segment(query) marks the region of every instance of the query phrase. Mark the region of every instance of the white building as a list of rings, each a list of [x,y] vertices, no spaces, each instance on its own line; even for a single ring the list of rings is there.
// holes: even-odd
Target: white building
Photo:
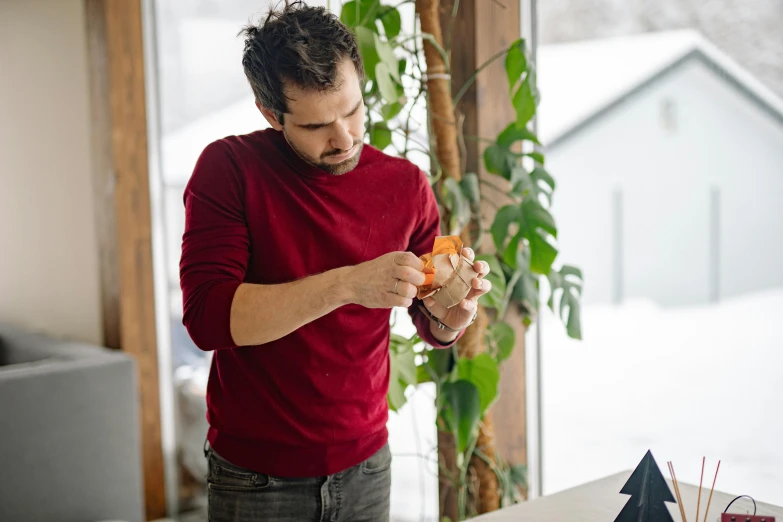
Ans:
[[[584,302],[608,302],[640,296],[663,305],[690,305],[783,285],[783,101],[696,32],[677,31],[541,47],[538,56],[538,83],[542,96],[539,112],[539,134],[546,148],[548,169],[558,181],[553,210],[560,232],[561,261],[581,266],[585,275]]]

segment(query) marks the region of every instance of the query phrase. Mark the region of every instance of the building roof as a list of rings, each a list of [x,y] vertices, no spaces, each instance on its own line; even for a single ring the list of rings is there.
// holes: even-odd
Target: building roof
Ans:
[[[542,141],[550,150],[590,125],[594,121],[693,60],[698,60],[717,72],[721,78],[729,83],[783,124],[783,100],[695,30],[677,30],[595,40],[541,46],[538,50],[537,63],[537,82],[542,95],[538,111],[538,134]]]

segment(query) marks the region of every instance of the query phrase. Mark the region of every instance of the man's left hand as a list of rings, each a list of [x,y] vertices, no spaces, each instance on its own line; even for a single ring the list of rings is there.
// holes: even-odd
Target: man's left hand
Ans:
[[[487,262],[479,261],[472,265],[478,276],[472,280],[472,287],[466,298],[452,308],[447,308],[436,301],[431,297],[425,298],[423,302],[427,309],[445,325],[455,330],[460,330],[468,326],[472,321],[477,309],[479,297],[490,291],[492,286],[490,281],[483,278],[490,272]],[[464,248],[462,254],[472,262],[476,256],[472,248]]]

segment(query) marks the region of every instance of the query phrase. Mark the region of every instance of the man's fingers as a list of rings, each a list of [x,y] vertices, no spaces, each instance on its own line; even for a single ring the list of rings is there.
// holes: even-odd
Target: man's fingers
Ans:
[[[408,308],[413,305],[413,300],[410,298],[402,297],[398,297],[394,299],[394,301],[393,306],[397,306],[401,307]]]
[[[425,280],[425,276],[423,272],[409,266],[396,265],[392,267],[392,277],[401,281],[417,286],[424,284]],[[401,282],[400,286],[402,286]]]
[[[475,309],[477,305],[477,303],[475,300],[467,298],[460,302],[459,306],[465,310],[467,311],[471,311]]]
[[[467,258],[472,262],[473,261],[475,257],[475,253],[472,248],[468,247],[464,248],[463,247],[462,254],[463,256]]]
[[[475,278],[472,282],[472,287],[467,296],[465,300],[474,300],[483,295],[487,293],[491,290],[492,286],[491,282],[488,280],[480,278]]]
[[[473,266],[475,271],[478,273],[481,278],[485,277],[490,271],[488,263],[483,261],[475,262]]]
[[[418,288],[412,284],[402,281],[395,286],[397,286],[396,291],[397,295],[407,298],[411,299],[417,296],[418,292]]]
[[[423,299],[424,304],[427,308],[433,315],[439,319],[441,319],[447,315],[448,309],[444,306],[431,297]]]
[[[407,266],[412,268],[420,272],[424,269],[424,262],[420,259],[414,254],[410,252],[399,252],[394,256],[394,260],[395,264],[402,266]]]

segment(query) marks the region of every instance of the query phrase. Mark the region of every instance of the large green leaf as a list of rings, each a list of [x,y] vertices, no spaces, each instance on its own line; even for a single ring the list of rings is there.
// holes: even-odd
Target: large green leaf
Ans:
[[[539,164],[544,165],[545,163],[545,158],[543,154],[539,152],[531,152],[527,153],[524,153],[523,156],[528,156]]]
[[[556,185],[555,181],[551,175],[541,166],[536,166],[530,174],[537,197],[541,194],[545,194],[550,206],[552,203],[553,195]]]
[[[444,207],[448,210],[449,216],[449,235],[458,235],[464,226],[470,221],[471,215],[470,203],[467,199],[460,184],[452,177],[446,178],[442,186]]]
[[[407,400],[404,393],[409,385],[415,385],[417,382],[417,372],[415,362],[415,354],[411,348],[397,344],[395,350],[395,343],[392,343],[392,348],[389,352],[390,362],[390,374],[389,391],[387,397],[390,409],[397,411],[405,404]]]
[[[392,133],[388,126],[385,122],[375,122],[371,125],[370,134],[370,143],[380,150],[383,150],[392,143]]]
[[[404,394],[404,388],[398,379],[390,380],[389,389],[387,396],[387,400],[389,409],[396,412],[407,402],[407,400]]]
[[[451,370],[453,362],[453,354],[451,349],[432,349],[427,352],[427,359],[425,363],[433,372],[437,376],[442,378],[447,376]]]
[[[536,107],[538,107],[540,100],[540,92],[537,86],[537,75],[536,71],[535,66],[531,64],[528,69],[527,76],[526,78],[530,86],[530,88],[533,98]]]
[[[497,362],[499,364],[508,358],[512,352],[515,344],[515,333],[512,327],[507,323],[503,321],[499,321],[490,325],[487,329],[487,333],[491,340],[491,343],[497,348]]]
[[[517,233],[509,242],[503,254],[503,262],[516,272],[519,263],[518,262],[521,252],[524,248],[523,237],[521,233]]]
[[[397,362],[399,370],[400,379],[405,383],[410,384],[416,384],[417,380],[417,376],[415,360],[415,353],[411,350],[407,350],[397,354]]]
[[[539,291],[536,276],[530,271],[530,248],[521,249],[518,269],[522,272],[512,292],[511,299],[523,306],[528,314],[535,314],[539,306]]]
[[[491,144],[484,150],[484,161],[485,167],[489,172],[500,175],[506,179],[510,178],[512,168],[515,158],[513,154],[509,149],[496,144]]]
[[[560,271],[559,270],[560,275],[566,278],[570,276],[579,280],[579,281],[583,281],[583,277],[581,269],[570,265],[563,265]],[[581,289],[581,284],[579,286]]]
[[[506,280],[502,269],[497,259],[494,255],[480,254],[475,257],[476,261],[483,261],[488,263],[491,272],[485,277],[492,285],[491,290],[479,298],[479,303],[484,307],[498,309],[502,304],[504,295],[506,291]]]
[[[479,177],[474,173],[466,173],[460,181],[460,185],[463,193],[472,206],[478,207],[480,200]]]
[[[557,248],[552,245],[542,236],[536,231],[529,240],[531,252],[531,270],[536,273],[542,274],[546,274],[551,267],[556,257],[558,252]]]
[[[478,389],[472,382],[460,379],[452,383],[444,383],[440,389],[443,396],[443,404],[446,405],[447,417],[453,429],[456,433],[459,451],[464,453],[474,432],[477,428],[480,417],[480,401]]]
[[[381,61],[375,45],[375,35],[371,30],[366,27],[355,27],[354,31],[356,35],[364,65],[365,73],[368,79],[372,80],[376,80],[376,67]]]
[[[540,228],[557,238],[557,229],[553,218],[551,214],[540,202],[533,198],[528,198],[521,204],[522,218],[521,227],[526,231],[531,231],[536,228]],[[530,235],[526,234],[526,238],[530,239]]]
[[[362,18],[361,14],[362,2],[359,2],[352,0],[343,4],[340,14],[340,19],[348,28],[354,28]]]
[[[397,360],[397,355],[395,351],[390,351],[390,372],[389,389],[387,395],[387,399],[389,407],[392,411],[397,411],[405,404],[406,400],[404,393],[406,386],[400,381],[400,372]]]
[[[534,193],[535,189],[532,178],[528,172],[523,166],[519,165],[512,169],[510,180],[512,186],[511,195],[521,199],[527,197],[529,194]]]
[[[509,228],[511,224],[520,222],[521,212],[519,206],[510,204],[502,207],[498,210],[490,230],[495,246],[498,252],[504,252],[509,233]]]
[[[384,119],[388,121],[392,119],[396,116],[402,111],[403,107],[399,102],[394,102],[389,104],[384,104],[381,108],[381,113]]]
[[[379,90],[383,98],[388,102],[398,102],[399,98],[390,68],[385,62],[379,62],[375,67],[375,77],[378,84]]]
[[[379,19],[381,20],[387,39],[392,39],[399,35],[401,28],[401,17],[399,11],[393,7],[389,7],[382,10]]]
[[[404,75],[406,71],[407,67],[407,60],[404,58],[402,58],[398,60],[398,71],[400,76]]]
[[[536,166],[530,174],[525,168],[520,165],[512,169],[511,178],[512,189],[511,194],[519,198],[525,198],[532,194],[537,201],[540,201],[540,196],[544,195],[548,205],[551,205],[553,192],[555,187],[554,179],[549,174],[542,166]]]
[[[376,0],[352,0],[343,4],[340,15],[340,19],[348,28],[355,28],[363,21],[363,26],[371,29],[376,30],[374,11],[377,12],[378,8],[375,4],[380,3]]]
[[[382,40],[380,38],[377,34],[373,34],[375,48],[381,61],[387,65],[391,74],[397,82],[400,82],[399,64],[392,48],[389,43]]]
[[[467,380],[473,383],[477,389],[479,394],[480,410],[482,417],[498,396],[498,386],[500,375],[497,361],[489,353],[483,353],[477,355],[471,359],[465,358],[460,358],[458,362],[458,375],[459,379]]]
[[[433,381],[432,377],[428,371],[426,366],[422,364],[416,367],[417,375],[417,383],[420,384],[427,382],[431,382]]]
[[[537,136],[531,131],[525,127],[521,127],[517,126],[516,122],[512,122],[498,136],[496,141],[499,146],[506,148],[510,148],[516,141],[530,141],[539,145],[541,144]]]
[[[525,54],[525,40],[520,38],[511,44],[506,55],[505,66],[509,84],[509,92],[513,92],[514,88],[527,68],[527,60]]]
[[[530,83],[528,76],[522,82],[513,97],[512,102],[517,115],[516,125],[519,127],[525,127],[532,118],[536,111],[536,101]]]
[[[551,291],[550,297],[547,304],[554,312],[554,297],[557,292],[561,290],[560,297],[559,317],[564,321],[566,312],[568,315],[566,326],[567,332],[570,337],[577,339],[581,339],[581,324],[580,301],[583,281],[581,269],[568,265],[564,265],[559,271],[552,270],[548,275]]]
[[[566,325],[566,329],[569,337],[580,340],[582,339],[581,328],[581,309],[579,299],[571,294],[571,292],[565,292],[561,299],[561,307],[563,307],[563,303],[567,303],[568,311],[568,319]]]
[[[528,241],[531,252],[531,271],[541,274],[548,274],[557,255],[557,250],[547,239],[548,235],[557,237],[557,230],[551,214],[535,198],[526,198],[521,205],[520,232]]]

